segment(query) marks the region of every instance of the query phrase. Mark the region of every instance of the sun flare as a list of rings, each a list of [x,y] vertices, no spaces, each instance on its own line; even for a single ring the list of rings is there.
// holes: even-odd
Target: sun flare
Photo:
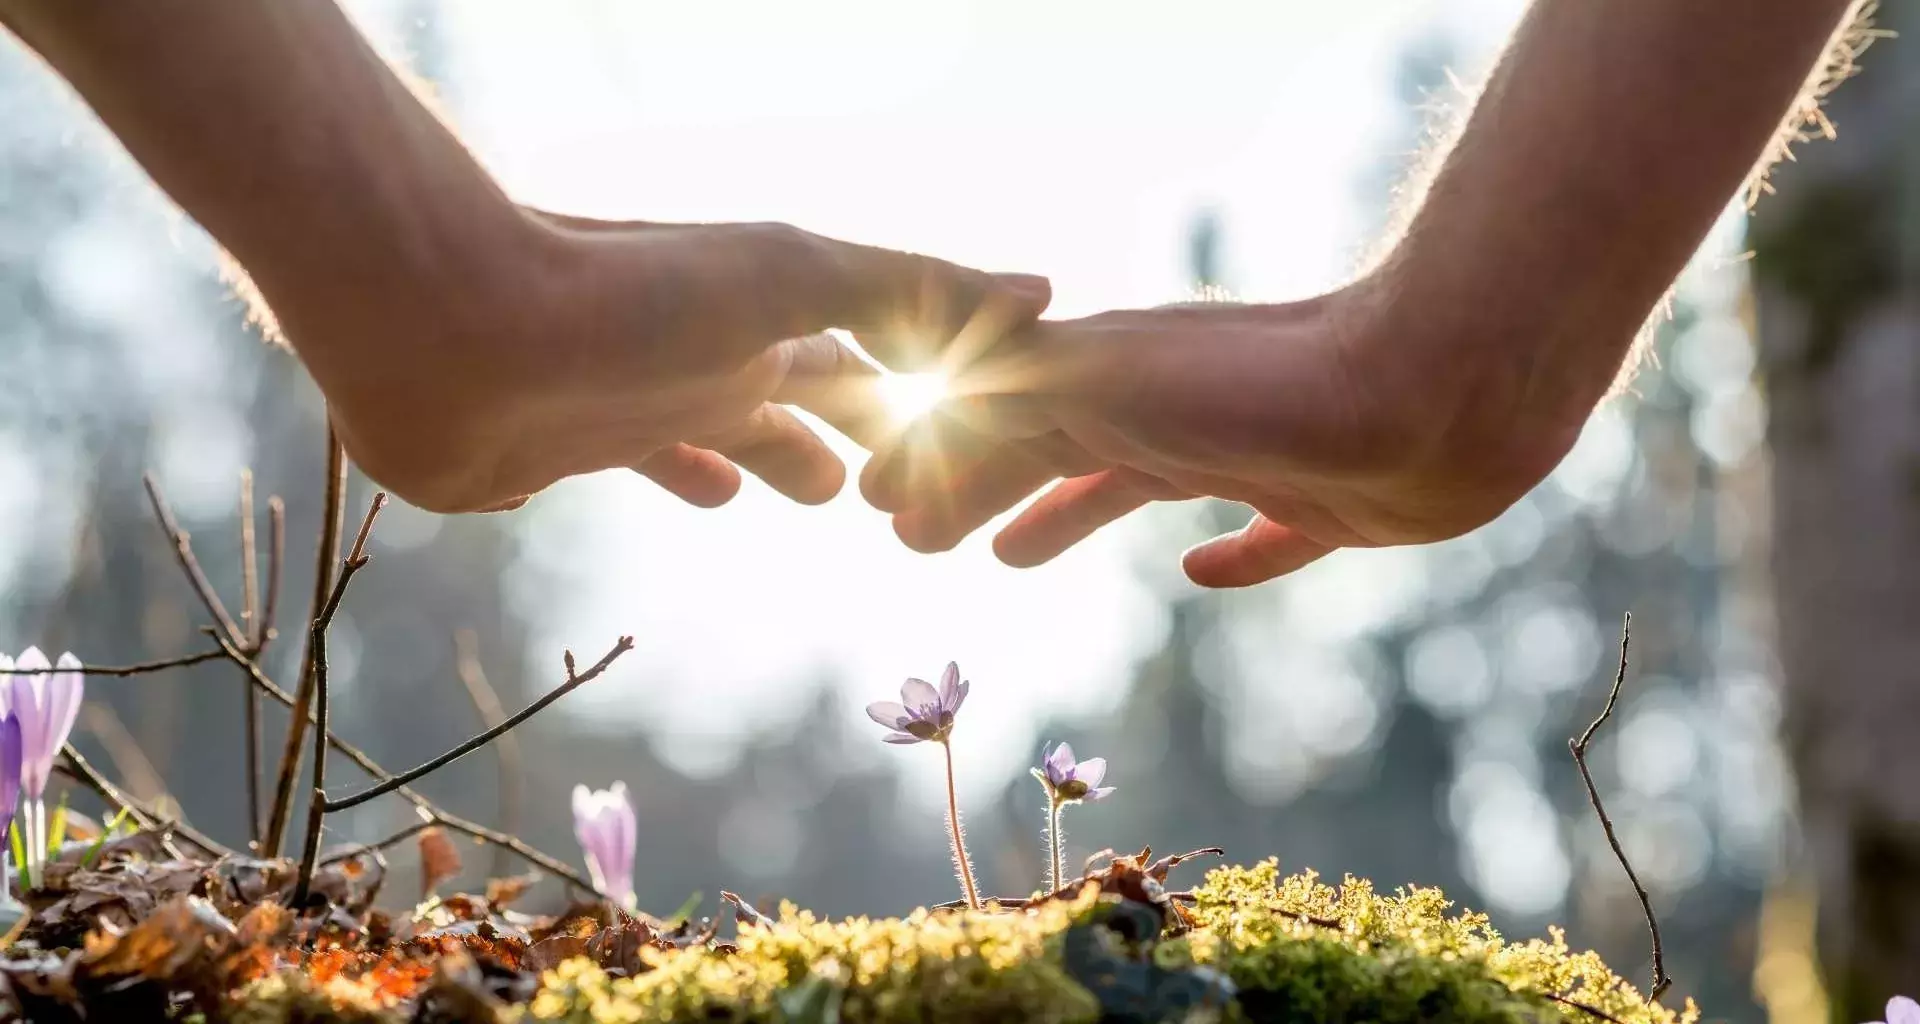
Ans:
[[[894,420],[902,425],[927,413],[947,395],[948,382],[944,374],[937,372],[887,374],[879,380],[880,397]]]

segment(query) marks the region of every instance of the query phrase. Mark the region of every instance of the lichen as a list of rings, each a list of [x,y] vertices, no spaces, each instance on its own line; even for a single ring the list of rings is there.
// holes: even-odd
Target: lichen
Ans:
[[[1629,1024],[1694,1024],[1698,1012],[1650,1005],[1591,952],[1572,952],[1557,930],[1546,940],[1506,943],[1480,913],[1449,914],[1452,906],[1437,889],[1416,888],[1382,896],[1365,880],[1351,878],[1333,888],[1309,873],[1283,878],[1272,859],[1254,866],[1216,869],[1195,892],[1199,930],[1160,945],[1152,955],[1162,967],[1208,966],[1229,976],[1240,994],[1233,1016],[1246,1021],[1442,1021],[1501,1024],[1558,1019],[1593,1024],[1594,1016],[1544,997],[1550,993],[1591,1006]],[[773,927],[744,929],[737,954],[717,955],[695,949],[648,953],[649,973],[615,979],[582,960],[547,973],[529,1018],[578,1024],[667,1024],[709,1020],[778,1021],[802,1018],[783,1010],[783,997],[823,983],[836,991],[833,1014],[806,1018],[849,1022],[1091,1022],[1101,1018],[1095,1000],[1060,966],[1060,939],[1069,927],[1092,914],[1095,893],[1021,913],[916,912],[903,919],[825,921],[786,905]]]

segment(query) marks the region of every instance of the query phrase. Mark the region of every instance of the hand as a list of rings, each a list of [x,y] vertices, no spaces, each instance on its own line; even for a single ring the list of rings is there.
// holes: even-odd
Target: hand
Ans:
[[[421,508],[449,512],[511,508],[562,477],[629,466],[695,505],[718,505],[737,493],[743,467],[798,502],[825,502],[842,487],[845,469],[820,439],[777,401],[804,402],[865,444],[880,439],[872,369],[822,331],[830,327],[854,329],[895,351],[946,342],[968,330],[987,337],[1035,319],[1050,298],[1045,279],[987,274],[920,256],[838,242],[780,224],[673,225],[605,222],[521,210],[512,228],[484,241],[489,251],[439,280],[384,281],[344,300],[317,276],[256,272],[256,280],[323,391],[344,446],[370,477]]]
[[[1474,346],[1456,346],[1438,329],[1396,311],[1377,282],[1366,281],[1331,295],[1287,305],[1200,304],[1107,313],[1075,321],[1045,322],[1014,336],[963,374],[952,414],[1009,440],[956,467],[942,480],[904,484],[880,458],[870,465],[862,486],[873,504],[895,513],[896,532],[922,551],[947,548],[1048,480],[1024,447],[1055,433],[1113,467],[1063,481],[1014,518],[994,540],[998,557],[1016,567],[1044,563],[1101,527],[1150,501],[1209,495],[1249,504],[1257,513],[1244,530],[1203,543],[1185,554],[1185,570],[1201,586],[1246,586],[1291,572],[1339,548],[1419,543],[1451,538],[1488,522],[1543,478],[1575,439],[1592,403],[1546,418],[1523,410],[1525,367],[1473,366]]]

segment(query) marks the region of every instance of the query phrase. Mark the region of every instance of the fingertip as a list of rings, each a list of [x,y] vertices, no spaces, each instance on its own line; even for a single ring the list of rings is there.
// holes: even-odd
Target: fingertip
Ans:
[[[950,551],[957,546],[961,538],[952,535],[950,531],[942,530],[938,523],[931,522],[926,516],[904,515],[893,516],[893,528],[896,535],[907,548],[921,554],[938,554]]]
[[[1188,549],[1182,556],[1182,569],[1192,583],[1210,589],[1232,589],[1254,586],[1294,572],[1332,552],[1335,548],[1312,539],[1291,528],[1257,517],[1240,531],[1217,537]]]
[[[818,475],[805,483],[797,484],[792,490],[785,492],[793,500],[803,505],[817,506],[829,503],[845,488],[846,472],[844,465],[835,460],[830,465],[823,463],[818,469]]]
[[[1035,568],[1052,559],[1058,552],[1037,551],[1022,543],[1020,535],[1010,526],[995,535],[992,544],[993,553],[999,561],[1011,568],[1020,569]]]
[[[524,495],[498,504],[475,510],[481,514],[489,514],[516,510],[526,505],[531,499],[531,495]]]
[[[994,279],[1019,299],[1033,308],[1034,316],[1044,311],[1051,302],[1052,294],[1050,279],[1043,276],[1021,273],[995,273]]]

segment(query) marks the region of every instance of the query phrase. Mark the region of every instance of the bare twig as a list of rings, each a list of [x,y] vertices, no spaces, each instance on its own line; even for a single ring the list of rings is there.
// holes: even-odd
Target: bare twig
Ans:
[[[157,802],[166,795],[166,786],[158,771],[119,717],[106,702],[84,702],[80,710],[80,722],[101,744],[117,772],[139,799]]]
[[[240,473],[240,514],[243,602],[239,624],[243,636],[251,638],[255,635],[260,612],[258,567],[253,478],[250,469],[243,468]]]
[[[124,808],[136,824],[143,828],[163,828],[199,847],[208,854],[219,857],[232,855],[232,851],[183,822],[167,819],[142,802],[123,792],[109,782],[69,743],[62,747],[63,761],[55,769],[99,795],[103,801],[117,809]]]
[[[1625,1024],[1619,1018],[1589,1004],[1550,992],[1542,992],[1542,996],[1550,1001],[1581,1011],[1599,1019],[1616,1024]]]
[[[304,661],[294,693],[293,714],[276,775],[274,794],[260,851],[262,856],[277,856],[290,823],[294,792],[313,701],[312,651]],[[308,619],[309,624],[318,618],[331,590],[334,563],[337,559],[344,529],[344,497],[347,467],[344,452],[330,421],[328,428],[325,490],[321,525],[316,554],[315,584]]]
[[[242,625],[249,645],[257,653],[264,634],[260,602],[253,477],[250,470],[242,469],[241,476],[240,511],[243,593]],[[257,844],[261,838],[260,797],[261,724],[259,694],[249,683],[243,686],[243,749],[248,830],[249,842]]]
[[[69,669],[53,666],[42,668],[0,668],[0,675],[39,675],[60,672],[74,672],[85,675],[125,677],[190,666],[225,657],[227,653],[219,648],[184,656],[122,666],[85,665],[79,668]]]
[[[423,814],[431,816],[432,822],[492,845],[507,849],[547,872],[563,879],[578,889],[607,898],[590,880],[564,862],[532,847],[517,838],[482,826],[438,807],[415,789],[402,785],[393,793],[405,799]],[[276,684],[238,649],[223,642],[223,653],[246,671],[263,693],[285,706],[292,707],[294,697]],[[327,732],[327,741],[332,750],[346,758],[374,780],[383,780],[393,777],[366,753],[336,734]],[[218,642],[217,632],[209,631]],[[409,831],[401,840],[415,834]]]
[[[1630,613],[1623,617],[1618,666],[1609,696],[1601,713],[1578,738],[1569,739],[1568,746],[1611,849],[1630,881],[1641,906],[1651,937],[1653,978],[1648,1000],[1655,1003],[1673,982],[1665,970],[1663,947],[1659,928],[1647,891],[1638,878],[1616,834],[1614,825],[1604,808],[1586,760],[1588,746],[1598,729],[1611,717],[1621,691],[1628,666],[1631,619]]]
[[[319,862],[320,867],[351,860],[374,853],[381,853],[410,839],[422,832],[439,824],[436,818],[427,815],[392,834],[376,841],[362,844],[331,854]]]
[[[202,569],[192,549],[189,534],[180,527],[155,477],[147,472],[142,479],[154,513],[163,531],[172,545],[180,566],[203,605],[219,627],[230,637],[241,643],[244,637]]]
[[[476,634],[470,630],[461,630],[454,635],[454,652],[457,676],[472,701],[483,728],[495,728],[505,721],[506,714],[497,693],[489,683],[478,655]],[[523,793],[524,761],[518,735],[510,732],[502,732],[494,748],[499,772],[498,789],[498,826],[503,833],[514,834],[519,831]],[[500,877],[508,872],[510,851],[496,846],[491,873]]]
[[[257,655],[277,636],[275,625],[280,592],[285,548],[285,509],[283,500],[278,495],[268,498],[269,544],[267,579],[262,616],[256,624],[251,649]]]
[[[601,675],[615,660],[634,646],[633,637],[623,636],[600,660],[583,672],[576,673],[571,651],[566,654],[567,680],[514,715],[425,763],[348,796],[325,801],[325,813],[332,813],[352,808],[416,780],[463,757],[517,726],[576,689]]]
[[[353,546],[323,607],[310,626],[309,661],[313,683],[315,716],[313,727],[313,780],[302,856],[292,905],[297,908],[305,906],[309,895],[321,837],[322,819],[328,808],[325,791],[330,705],[327,687],[327,633],[353,575],[368,562],[364,547],[374,521],[386,503],[387,495],[381,491],[372,499]]]

